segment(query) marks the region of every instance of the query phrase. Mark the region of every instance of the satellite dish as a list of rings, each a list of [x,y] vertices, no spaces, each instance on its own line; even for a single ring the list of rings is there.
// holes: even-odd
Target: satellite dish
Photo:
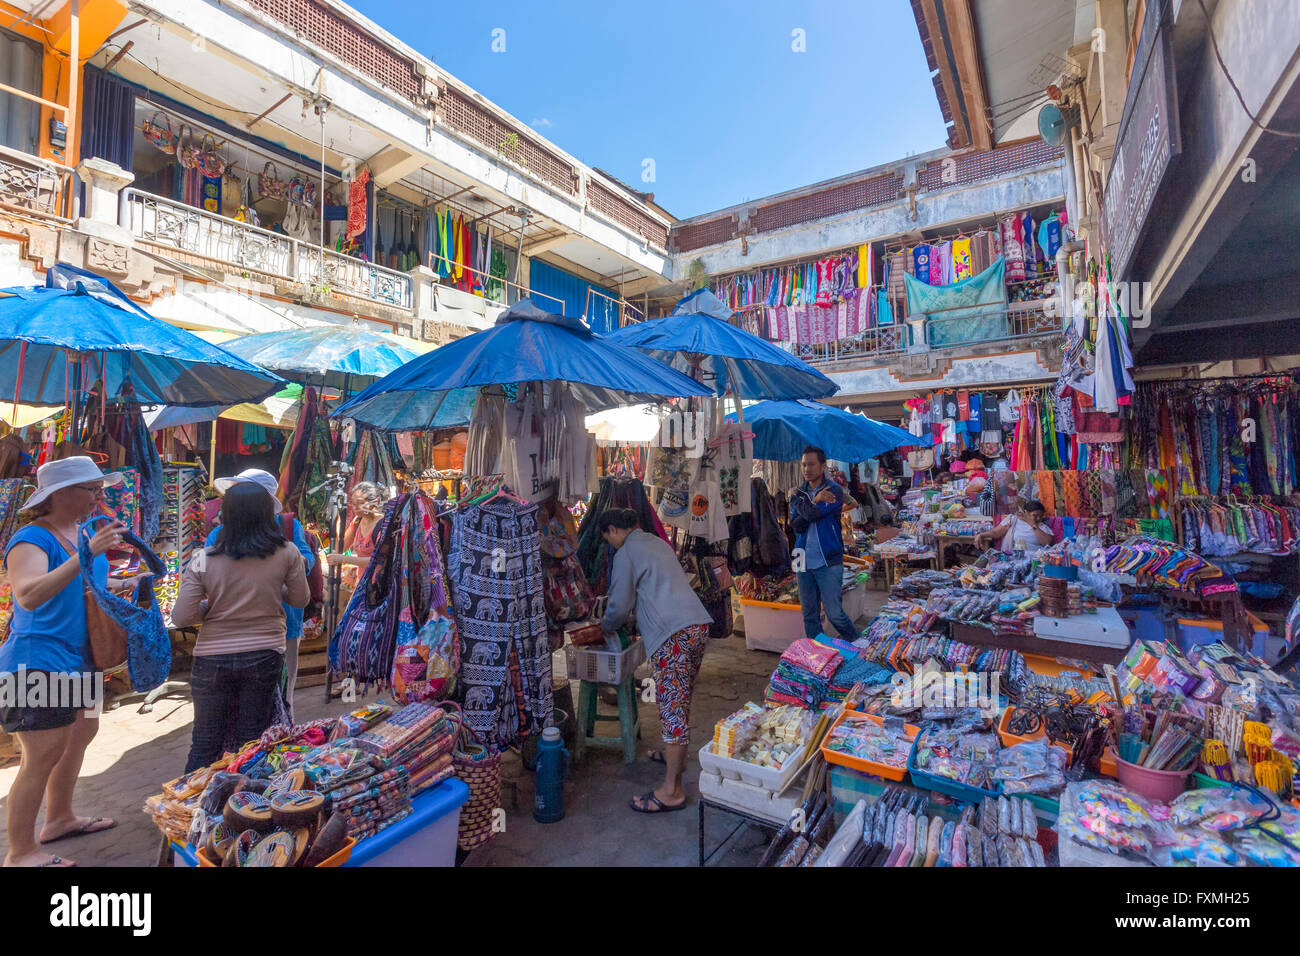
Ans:
[[[1040,135],[1047,144],[1054,146],[1059,146],[1064,142],[1067,128],[1067,121],[1060,108],[1054,104],[1048,102],[1039,112],[1037,121]]]

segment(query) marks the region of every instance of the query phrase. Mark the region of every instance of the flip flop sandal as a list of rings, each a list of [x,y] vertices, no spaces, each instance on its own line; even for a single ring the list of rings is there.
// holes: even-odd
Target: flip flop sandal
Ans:
[[[638,806],[634,797],[628,803],[634,811],[642,813],[652,814],[673,812],[685,809],[687,805],[686,801],[679,805],[673,806],[662,803],[655,795],[653,791],[649,791],[640,798],[645,806]],[[650,804],[659,809],[649,809]]]
[[[100,817],[95,817],[79,827],[47,840],[39,840],[42,846],[73,837],[103,832],[115,828],[118,824],[108,818]],[[108,823],[108,826],[96,826],[101,823]]]
[[[662,764],[666,764],[666,759],[663,751],[659,750],[651,750],[647,752],[647,759],[651,762]]]
[[[49,860],[36,866],[36,868],[73,868],[77,866],[76,862],[65,861],[62,857],[54,856]]]

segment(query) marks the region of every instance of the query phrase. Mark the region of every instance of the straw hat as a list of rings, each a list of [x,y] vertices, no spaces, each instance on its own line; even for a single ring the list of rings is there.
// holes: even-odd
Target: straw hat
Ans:
[[[223,495],[233,486],[237,484],[249,483],[258,485],[270,495],[274,503],[274,512],[278,515],[283,510],[282,505],[278,498],[278,480],[270,473],[261,469],[247,469],[233,477],[219,478],[214,480],[213,485],[219,494]]]
[[[23,506],[22,510],[30,509],[45,501],[55,490],[99,480],[105,486],[116,485],[124,479],[120,472],[103,473],[91,458],[86,456],[74,456],[44,464],[37,470],[37,489]]]

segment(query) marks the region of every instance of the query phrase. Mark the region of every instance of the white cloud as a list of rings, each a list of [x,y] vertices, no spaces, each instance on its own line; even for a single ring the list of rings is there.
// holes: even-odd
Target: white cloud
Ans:
[[[553,126],[552,122],[548,117],[534,118],[530,124],[534,128],[542,129],[543,128],[549,128]]]

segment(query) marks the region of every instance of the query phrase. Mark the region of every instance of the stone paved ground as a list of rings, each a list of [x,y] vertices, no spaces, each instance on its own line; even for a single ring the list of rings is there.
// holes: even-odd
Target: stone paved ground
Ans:
[[[711,739],[714,722],[751,700],[759,701],[778,655],[746,650],[743,637],[735,636],[709,644],[692,707],[691,755],[686,776],[689,809],[662,817],[635,813],[626,805],[631,796],[654,788],[662,778],[662,766],[643,759],[646,748],[659,746],[659,723],[654,703],[640,703],[642,738],[638,762],[625,766],[620,753],[591,747],[566,784],[566,818],[557,824],[539,825],[531,816],[534,794],[532,776],[513,753],[503,759],[503,805],[507,811],[506,831],[469,857],[465,865],[605,865],[696,865],[698,857],[698,765],[693,755]],[[113,816],[120,824],[113,830],[61,842],[56,852],[84,865],[121,866],[153,865],[160,836],[143,809],[145,799],[182,771],[190,742],[192,705],[184,692],[159,701],[150,714],[137,714],[138,703],[127,703],[103,716],[100,733],[87,752],[76,804],[79,814]],[[750,828],[737,835],[714,864],[742,864],[755,862],[765,843],[762,831]],[[295,700],[300,719],[313,719],[351,709],[337,701],[326,704],[322,687],[299,690]],[[735,819],[710,811],[704,835],[711,850],[735,827]],[[8,848],[3,831],[8,793],[18,766],[0,767],[0,858]],[[869,591],[871,616],[884,595]]]

